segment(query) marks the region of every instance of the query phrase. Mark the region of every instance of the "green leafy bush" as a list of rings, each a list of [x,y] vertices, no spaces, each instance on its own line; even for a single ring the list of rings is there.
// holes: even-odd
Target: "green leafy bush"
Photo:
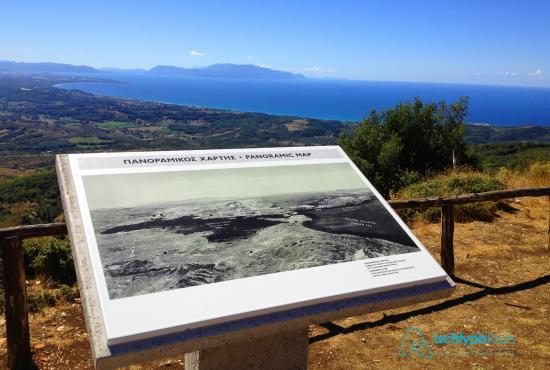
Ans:
[[[59,287],[59,293],[64,300],[71,302],[80,297],[79,291],[77,286],[71,286],[63,284],[62,283]]]
[[[34,292],[29,292],[27,296],[28,307],[31,312],[39,312],[42,308],[55,306],[57,299],[52,293],[46,290]]]
[[[25,240],[23,244],[25,255],[25,263],[28,276],[32,278],[36,276],[42,275],[56,283],[69,284],[73,284],[76,280],[70,245],[67,238],[44,237],[42,238],[34,238]]]
[[[504,189],[504,184],[496,178],[488,174],[469,171],[455,171],[436,176],[432,178],[410,185],[404,188],[397,194],[396,199],[406,199],[453,196],[463,194],[474,193]],[[490,221],[493,218],[497,209],[497,203],[493,202],[479,202],[455,207],[455,220],[462,222],[474,220]],[[431,222],[437,222],[440,218],[440,208],[432,208],[423,211],[413,210],[400,210],[399,213],[406,220],[411,221],[419,217],[423,218]]]
[[[450,168],[455,160],[461,165],[475,165],[475,159],[468,154],[464,135],[464,119],[467,113],[468,99],[463,97],[457,102],[449,105],[444,102],[437,103],[423,103],[419,97],[407,103],[401,103],[391,109],[385,110],[379,113],[374,110],[362,123],[351,131],[344,131],[337,142],[373,184],[385,197],[422,177]]]

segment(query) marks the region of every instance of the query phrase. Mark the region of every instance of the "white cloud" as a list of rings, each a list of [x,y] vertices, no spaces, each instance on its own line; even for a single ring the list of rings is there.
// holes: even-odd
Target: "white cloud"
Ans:
[[[539,78],[543,76],[543,71],[540,69],[536,69],[534,72],[529,74],[529,76]]]
[[[503,73],[505,74],[503,75],[513,77],[515,76],[517,76],[520,74],[516,72],[511,72],[507,71]]]
[[[197,57],[201,57],[205,55],[205,53],[199,51],[193,50],[191,51],[190,51],[189,55],[192,56]]]
[[[246,59],[249,60],[254,60],[254,57],[250,56],[247,56]]]
[[[330,68],[326,68],[314,65],[310,67],[304,68],[302,70],[307,73],[335,73],[338,72],[334,69]]]

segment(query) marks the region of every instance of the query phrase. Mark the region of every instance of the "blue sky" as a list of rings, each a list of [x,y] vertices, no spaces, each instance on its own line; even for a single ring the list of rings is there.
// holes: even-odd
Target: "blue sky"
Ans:
[[[283,1],[162,1],[52,1],[0,0],[0,59],[19,61],[44,61],[91,65],[97,67],[150,68],[156,65],[203,66],[223,62],[260,65],[302,73],[314,77],[357,79],[550,86],[550,1],[468,0],[364,1],[309,1],[305,0]]]

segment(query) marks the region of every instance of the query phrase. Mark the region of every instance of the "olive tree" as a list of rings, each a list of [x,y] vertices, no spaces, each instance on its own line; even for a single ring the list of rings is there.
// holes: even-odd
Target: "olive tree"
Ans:
[[[375,110],[358,126],[350,130],[344,130],[338,141],[339,144],[379,191],[385,196],[417,180],[430,173],[440,171],[452,166],[454,160],[461,164],[470,164],[472,160],[468,155],[464,135],[464,122],[468,107],[468,98],[462,97],[456,102],[448,104],[443,101],[439,103],[424,103],[419,97],[409,102],[399,104],[393,108],[379,112]]]

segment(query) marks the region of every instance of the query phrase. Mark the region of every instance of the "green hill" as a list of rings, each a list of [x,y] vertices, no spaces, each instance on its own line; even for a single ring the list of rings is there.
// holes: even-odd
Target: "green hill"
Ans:
[[[470,124],[466,126],[466,141],[470,144],[491,144],[517,142],[546,142],[550,143],[550,126],[533,126],[529,125],[523,126],[502,126],[472,125]]]

